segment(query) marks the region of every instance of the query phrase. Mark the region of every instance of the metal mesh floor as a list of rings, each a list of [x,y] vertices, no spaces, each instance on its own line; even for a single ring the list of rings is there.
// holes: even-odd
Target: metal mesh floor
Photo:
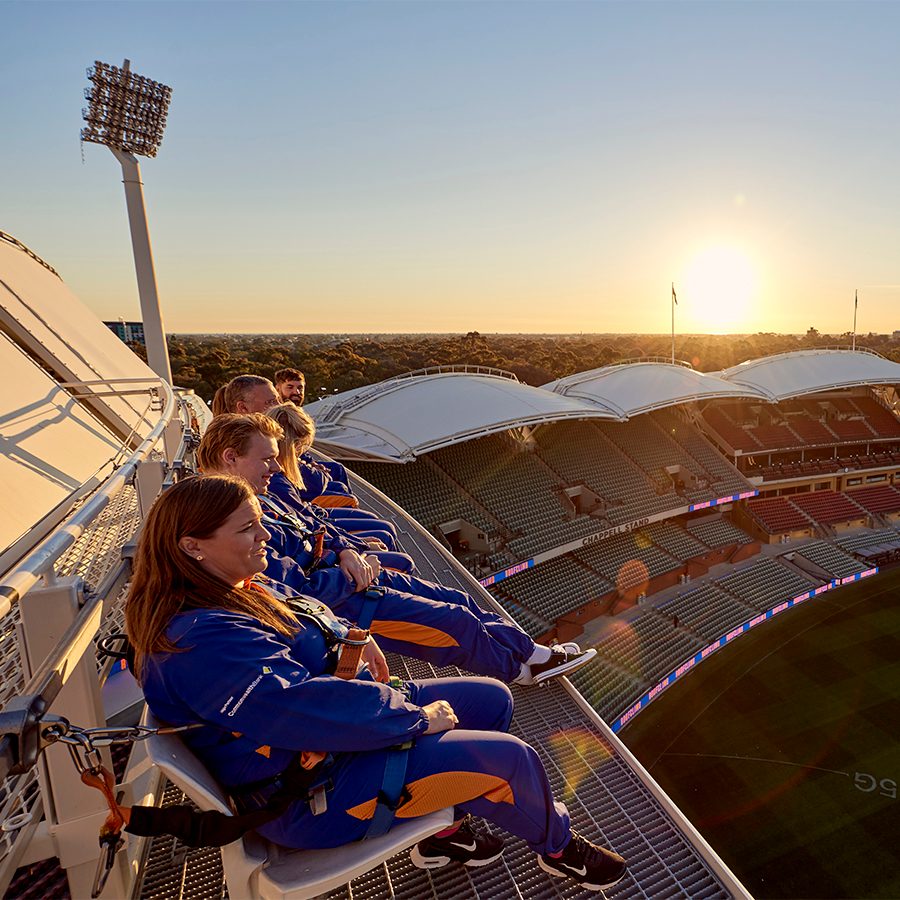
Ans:
[[[636,773],[561,683],[552,683],[540,688],[514,688],[516,708],[511,731],[534,747],[541,755],[557,797],[567,803],[574,828],[622,853],[629,860],[629,875],[605,896],[611,899],[726,898],[733,896]],[[502,859],[490,867],[471,869],[452,864],[441,870],[423,871],[412,866],[407,851],[328,895],[329,900],[395,899],[402,900],[493,900],[597,897],[563,879],[552,879],[536,865],[535,856],[520,840],[507,835],[507,849]],[[151,850],[141,894],[142,898],[195,897],[220,897],[225,895],[218,858],[173,855],[171,841],[156,840]],[[384,498],[360,485],[355,490],[364,500],[363,506],[391,517],[397,525],[403,547],[415,557],[421,576],[472,591],[473,583],[414,524],[410,523]],[[416,678],[455,674],[453,669],[436,670],[423,662],[390,656],[391,671]],[[198,883],[202,873],[210,880]],[[181,894],[171,893],[181,884]],[[486,593],[477,596],[489,603]]]

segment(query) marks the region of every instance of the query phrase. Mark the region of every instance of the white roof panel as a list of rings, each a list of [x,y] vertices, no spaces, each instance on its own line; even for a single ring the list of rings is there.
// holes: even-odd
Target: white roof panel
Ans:
[[[32,528],[94,474],[105,468],[121,447],[121,442],[113,437],[98,421],[4,335],[0,335],[0,362],[5,376],[0,381],[0,485],[0,554]]]
[[[35,356],[62,381],[83,382],[129,378],[143,378],[158,383],[158,376],[75,297],[58,275],[21,245],[14,243],[6,236],[0,236],[0,324],[13,339]],[[149,396],[145,389],[141,395],[90,399],[89,404],[119,432],[126,436],[133,427],[142,437],[153,428],[156,419],[144,415]],[[92,393],[104,388],[91,388]]]
[[[698,372],[686,364],[657,360],[637,361],[613,365],[565,377],[545,385],[545,389],[572,399],[602,404],[618,413],[619,417],[624,419],[656,409],[693,401],[727,398],[745,398],[768,399],[767,395],[752,386],[728,382],[716,375]]]
[[[317,446],[344,457],[348,452],[356,458],[406,460],[423,453],[466,440],[515,427],[571,418],[618,418],[614,412],[596,402],[584,403],[521,383],[513,377],[486,370],[439,370],[434,372],[401,377],[322,399],[305,407],[317,423]]]
[[[790,352],[743,363],[721,372],[722,378],[731,383],[756,389],[776,401],[817,392],[857,386],[885,384],[900,384],[900,364],[890,361],[871,351],[843,349],[814,349]]]

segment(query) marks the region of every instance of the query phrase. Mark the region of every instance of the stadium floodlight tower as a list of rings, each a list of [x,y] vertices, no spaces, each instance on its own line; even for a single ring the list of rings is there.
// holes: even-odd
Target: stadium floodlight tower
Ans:
[[[81,132],[82,141],[107,145],[122,167],[148,361],[151,368],[171,385],[171,370],[159,301],[144,200],[140,168],[136,155],[155,157],[163,137],[172,88],[131,72],[129,59],[125,59],[121,68],[97,61],[86,72],[91,85],[84,92],[89,106],[81,112],[86,123]]]

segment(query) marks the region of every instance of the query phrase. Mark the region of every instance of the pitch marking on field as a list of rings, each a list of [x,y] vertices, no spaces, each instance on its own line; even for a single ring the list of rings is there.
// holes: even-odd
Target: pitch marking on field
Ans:
[[[796,633],[789,636],[776,647],[752,663],[741,673],[735,677],[726,685],[701,709],[694,716],[669,742],[663,750],[655,758],[652,763],[646,765],[649,772],[653,770],[659,761],[685,732],[700,718],[729,690],[754,669],[796,639],[834,617],[860,604],[889,592],[892,589],[884,589],[876,593],[866,595],[846,605],[842,605],[839,598],[824,597],[819,608],[836,607],[833,612]]]
[[[742,755],[690,753],[666,752],[663,756],[725,759],[747,761],[752,761],[820,771],[850,778],[852,773],[827,768],[775,759],[764,758]],[[855,789],[865,793],[872,793],[877,790],[881,795],[895,801],[898,795],[897,784],[895,780],[887,778],[879,778],[868,773],[854,772],[852,776]]]
[[[811,765],[780,760],[740,755],[730,755],[691,753],[665,753],[664,756],[683,757],[713,758],[752,761],[816,770],[844,776],[850,778],[850,773]]]

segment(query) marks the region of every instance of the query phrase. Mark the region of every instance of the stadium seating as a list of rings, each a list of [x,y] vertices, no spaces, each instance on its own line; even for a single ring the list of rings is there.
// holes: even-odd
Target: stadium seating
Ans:
[[[516,536],[509,540],[509,549],[520,559],[597,531],[599,527],[598,521],[587,516],[570,517],[572,513],[560,497],[560,486],[551,474],[531,452],[516,452],[499,434],[437,450],[429,456],[432,461],[466,489]]]
[[[601,639],[595,646],[602,658],[642,680],[652,684],[682,661],[695,653],[704,646],[705,642],[674,626],[671,620],[652,609],[645,609],[633,618],[617,622],[608,636]]]
[[[780,602],[809,591],[816,583],[770,558],[764,557],[715,581],[715,585],[733,595],[746,604],[760,611],[766,610]]]
[[[712,584],[705,584],[666,601],[658,606],[659,611],[671,617],[677,617],[679,624],[687,626],[706,641],[710,642],[752,617],[756,611],[749,607]]]
[[[699,465],[707,475],[709,481],[715,487],[717,496],[725,496],[746,491],[748,487],[746,480],[709,442],[698,428],[687,422],[671,409],[653,411],[649,416],[659,426],[661,430],[684,449]]]
[[[865,566],[861,565],[858,561],[833,545],[821,541],[817,541],[805,545],[796,551],[797,555],[807,559],[827,572],[834,578],[839,579],[865,570]]]
[[[686,526],[688,531],[711,548],[718,548],[736,544],[740,545],[750,543],[752,539],[746,533],[719,514],[714,515],[688,521]]]
[[[791,429],[797,436],[798,439],[793,446],[816,445],[823,445],[834,444],[837,440],[837,436],[831,431],[819,420],[802,415],[790,417],[788,421]]]
[[[747,508],[755,520],[770,534],[775,534],[807,528],[811,526],[810,520],[783,497],[759,498],[747,501]]]
[[[879,438],[900,438],[900,420],[872,397],[854,398],[854,404],[866,418],[866,422],[873,430]]]
[[[837,435],[839,442],[847,443],[848,442],[867,442],[871,440],[876,436],[863,419],[833,419],[827,422],[829,428]]]
[[[890,485],[878,485],[846,491],[846,495],[856,503],[872,513],[891,513],[900,511],[900,491]]]
[[[681,562],[703,555],[708,552],[708,547],[673,522],[656,522],[645,527],[642,532],[647,535],[654,544]]]
[[[462,518],[491,536],[499,527],[473,505],[467,501],[462,492],[452,484],[425,458],[401,465],[364,462],[352,462],[352,469],[393,499],[423,525],[432,530],[436,524]]]
[[[492,592],[502,598],[510,598],[533,613],[551,622],[592,600],[610,592],[613,588],[612,581],[579,563],[570,553],[549,560],[535,567],[505,579],[493,586]],[[510,611],[524,628],[528,623],[516,617],[516,611],[510,606]]]
[[[775,449],[796,447],[800,442],[799,438],[787,426],[775,424],[761,425],[748,429],[761,447],[765,449]]]
[[[646,682],[639,677],[624,670],[603,658],[598,656],[592,663],[574,673],[572,681],[586,699],[606,721],[610,722],[641,695],[647,688]]]
[[[597,428],[590,422],[564,422],[538,431],[537,438],[541,458],[570,485],[583,484],[608,502],[604,514],[612,524],[620,524],[683,506],[685,501],[672,491],[663,495],[658,495],[644,473],[623,454],[601,438]]]
[[[790,497],[791,502],[813,520],[820,524],[829,524],[848,521],[866,516],[866,511],[858,506],[844,494],[831,491],[815,491],[815,492],[795,494]]]
[[[709,407],[703,413],[704,418],[713,431],[719,435],[733,450],[757,451],[762,448],[750,432],[736,425],[731,419],[727,417],[722,409],[717,407]]]
[[[624,590],[635,587],[639,582],[664,574],[680,567],[681,562],[652,544],[650,538],[641,531],[614,536],[576,551],[573,556],[605,577],[608,581]]]

